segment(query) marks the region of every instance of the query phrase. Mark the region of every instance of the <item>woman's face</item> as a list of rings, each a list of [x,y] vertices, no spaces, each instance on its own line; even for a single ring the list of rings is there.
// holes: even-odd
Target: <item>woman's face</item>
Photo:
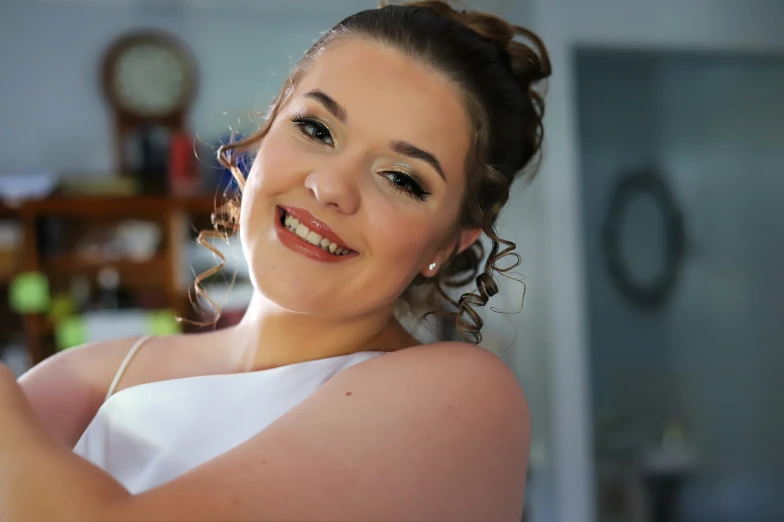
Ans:
[[[430,275],[429,264],[443,261],[466,186],[464,164],[470,141],[468,116],[457,88],[446,79],[391,48],[353,36],[329,46],[301,79],[261,144],[243,193],[240,226],[243,247],[257,291],[286,310],[349,318],[383,310],[391,306],[418,273]]]

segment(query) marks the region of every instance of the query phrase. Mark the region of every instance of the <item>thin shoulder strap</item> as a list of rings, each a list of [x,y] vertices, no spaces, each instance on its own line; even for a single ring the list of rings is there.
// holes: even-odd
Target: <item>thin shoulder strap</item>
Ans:
[[[109,398],[114,393],[119,382],[131,361],[140,348],[149,340],[153,337],[151,336],[143,336],[137,340],[133,346],[132,346],[122,362],[109,387],[105,400]]]

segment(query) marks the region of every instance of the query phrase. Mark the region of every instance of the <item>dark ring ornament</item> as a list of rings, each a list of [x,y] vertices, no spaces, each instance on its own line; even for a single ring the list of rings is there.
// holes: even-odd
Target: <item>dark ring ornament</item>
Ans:
[[[677,283],[681,270],[685,253],[686,236],[683,215],[671,189],[665,178],[655,168],[644,168],[621,175],[612,190],[609,206],[603,228],[603,244],[606,264],[610,277],[624,296],[638,305],[647,308],[656,308],[662,306],[668,299]],[[647,196],[654,201],[664,221],[665,247],[664,264],[661,269],[649,283],[642,283],[634,278],[622,256],[621,241],[622,228],[631,204],[639,196]]]

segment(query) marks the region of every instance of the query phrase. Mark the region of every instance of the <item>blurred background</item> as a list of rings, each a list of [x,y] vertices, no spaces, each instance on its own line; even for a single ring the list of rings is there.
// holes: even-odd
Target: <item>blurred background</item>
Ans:
[[[784,233],[784,2],[776,0],[590,0],[472,0],[466,6],[491,11],[538,32],[548,45],[555,71],[549,87],[544,162],[539,176],[527,187],[518,186],[501,220],[501,235],[517,242],[527,292],[522,313],[506,315],[485,310],[485,345],[515,370],[529,397],[533,435],[525,519],[534,522],[784,522],[784,378]],[[84,342],[128,335],[198,330],[198,325],[176,322],[175,316],[197,319],[186,291],[196,274],[214,265],[214,255],[194,242],[199,230],[208,227],[214,205],[237,188],[213,158],[218,144],[254,128],[289,70],[318,35],[345,16],[376,3],[360,0],[0,0],[0,340],[3,360],[18,373],[51,354]],[[224,307],[223,327],[240,317],[251,295],[238,244],[215,243],[227,256],[228,270],[208,281],[211,296]],[[522,285],[504,280],[494,306],[510,313],[519,309]]]

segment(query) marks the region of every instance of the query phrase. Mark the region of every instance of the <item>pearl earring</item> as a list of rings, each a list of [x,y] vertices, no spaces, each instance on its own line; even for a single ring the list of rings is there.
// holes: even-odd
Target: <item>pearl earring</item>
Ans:
[[[434,262],[429,265],[429,269],[432,271],[435,270],[436,266],[436,263]]]

